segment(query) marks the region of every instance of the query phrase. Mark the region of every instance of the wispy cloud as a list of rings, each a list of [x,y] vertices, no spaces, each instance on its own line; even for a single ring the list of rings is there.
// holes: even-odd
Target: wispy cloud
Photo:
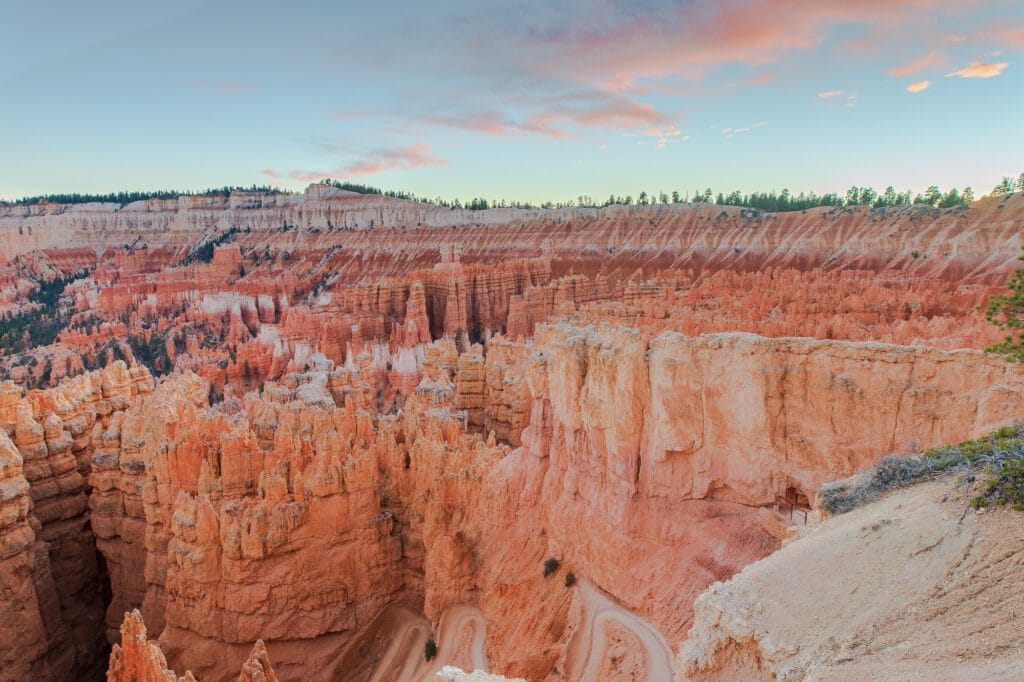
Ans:
[[[340,120],[360,118],[392,117],[405,119],[417,123],[453,128],[497,136],[507,136],[525,133],[537,133],[556,138],[568,137],[569,133],[565,128],[572,125],[605,129],[625,129],[643,126],[661,126],[674,127],[671,117],[652,105],[634,100],[619,94],[588,88],[583,88],[559,94],[525,99],[516,107],[525,111],[518,117],[503,113],[495,109],[458,111],[451,113],[439,113],[407,114],[396,112],[364,110],[348,110],[331,113],[328,117]]]
[[[682,73],[694,80],[730,63],[760,67],[776,61],[785,53],[819,46],[837,26],[896,24],[912,21],[937,0],[862,0],[856,3],[845,0],[819,0],[813,4],[782,0],[761,5],[731,2],[683,3],[651,0],[640,4],[607,2],[594,16],[604,16],[589,22],[579,21],[557,30],[538,29],[528,34],[527,58],[569,76],[573,71],[595,83],[626,88],[640,79],[668,77]]]
[[[260,173],[274,179],[288,179],[309,182],[331,177],[344,178],[375,174],[389,170],[400,169],[412,169],[424,166],[439,165],[446,165],[449,161],[434,156],[431,151],[431,145],[427,143],[418,143],[409,146],[385,149],[378,149],[353,155],[353,159],[348,163],[330,170],[279,172],[273,169],[264,169]]]
[[[818,98],[823,99],[828,99],[841,96],[844,94],[844,90],[834,90],[832,91],[819,92],[817,95]]]
[[[756,73],[745,82],[750,85],[759,85],[768,84],[777,81],[779,77],[778,73],[774,71],[761,71]]]
[[[207,79],[189,81],[188,86],[195,90],[215,92],[224,94],[254,92],[258,91],[261,89],[259,84],[246,81]]]
[[[644,134],[648,136],[662,138],[679,136],[683,133],[673,125],[669,126],[664,128],[652,127],[644,131]]]
[[[953,72],[946,74],[946,77],[975,78],[991,78],[999,75],[1010,65],[1006,62],[992,63],[985,63],[977,61],[968,66]]]
[[[907,92],[915,93],[920,92],[927,89],[932,85],[932,81],[928,80],[923,80],[909,84],[906,88]]]
[[[888,75],[895,77],[904,77],[918,72],[924,69],[941,65],[944,61],[939,52],[931,52],[909,62],[902,64],[887,71]]]

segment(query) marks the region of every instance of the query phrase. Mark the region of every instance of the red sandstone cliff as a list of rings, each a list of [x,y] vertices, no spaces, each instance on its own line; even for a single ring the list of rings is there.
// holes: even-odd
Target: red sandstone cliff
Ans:
[[[1024,380],[1021,370],[975,352],[731,335],[692,338],[666,332],[649,341],[629,328],[541,326],[534,346],[507,347],[508,361],[525,368],[532,414],[521,447],[511,452],[465,434],[466,425],[449,411],[461,394],[427,383],[413,392],[400,419],[360,415],[330,395],[326,378],[313,370],[288,387],[268,387],[231,412],[205,408],[202,381],[186,374],[167,382],[124,416],[117,489],[135,489],[125,457],[141,460],[146,545],[130,551],[144,553],[146,588],[116,608],[140,607],[161,630],[160,643],[174,667],[220,678],[240,668],[254,641],[262,637],[276,666],[289,675],[330,667],[338,653],[355,644],[389,603],[417,604],[443,640],[446,618],[468,603],[480,610],[465,623],[478,623],[491,670],[530,678],[577,679],[596,668],[615,678],[673,660],[669,643],[681,640],[691,621],[693,599],[712,581],[724,579],[778,546],[757,518],[789,486],[811,494],[824,481],[865,468],[886,451],[965,438],[1018,417]],[[131,553],[114,538],[102,548],[112,566]],[[563,567],[554,579],[541,575],[547,557],[559,557]],[[608,663],[616,645],[640,652],[637,658]],[[567,589],[561,579],[569,569],[581,586]],[[606,626],[616,633],[611,640],[590,640]]]
[[[22,503],[13,497],[10,520],[26,519],[26,525],[16,524],[12,550],[31,566],[37,596],[36,603],[22,602],[17,608],[32,613],[24,629],[9,640],[14,648],[10,655],[32,659],[17,652],[23,645],[28,652],[39,648],[49,663],[51,679],[89,676],[106,666],[101,657],[103,638],[95,626],[103,610],[100,566],[97,561],[96,544],[91,528],[86,481],[90,473],[94,448],[93,427],[100,429],[128,407],[136,395],[152,390],[152,380],[147,371],[118,362],[106,369],[65,380],[54,390],[29,392],[25,397],[10,381],[0,386],[0,421],[13,437],[13,444],[4,436],[8,449],[15,447],[5,466],[12,495],[21,494]],[[29,624],[38,617],[42,624],[41,632]],[[28,644],[19,645],[19,639],[26,639]]]
[[[0,387],[0,595],[12,621],[0,642],[0,663],[18,679],[65,679],[102,670],[103,639],[119,644],[110,660],[109,679],[178,679],[170,667],[210,679],[275,679],[306,678],[314,671],[341,679],[430,679],[449,663],[535,679],[667,679],[701,591],[776,549],[778,533],[763,518],[776,496],[792,489],[811,495],[823,482],[864,469],[882,454],[955,441],[1021,418],[1022,370],[975,351],[999,337],[975,310],[1002,282],[1020,246],[1020,196],[978,202],[966,209],[830,209],[775,215],[700,205],[544,211],[461,212],[313,187],[304,197],[243,195],[130,205],[1,209],[0,232],[29,227],[29,249],[0,268],[9,310],[31,309],[35,281],[89,266],[91,274],[70,284],[60,303],[71,322],[58,343],[3,358],[3,369],[23,385],[39,383],[49,360],[51,389],[26,391],[9,381]],[[183,261],[196,243],[224,234],[228,226],[242,226],[208,263]],[[142,366],[111,362],[128,348],[165,376],[157,381]],[[435,661],[421,661],[428,636],[439,644]],[[545,559],[562,562],[545,577]],[[127,234],[148,243],[125,247]]]

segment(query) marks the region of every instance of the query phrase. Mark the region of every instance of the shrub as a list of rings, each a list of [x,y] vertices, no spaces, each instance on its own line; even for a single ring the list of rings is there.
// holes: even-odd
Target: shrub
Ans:
[[[565,586],[570,587],[574,585],[576,581],[576,577],[572,571],[568,571],[565,576]]]
[[[1004,460],[995,465],[991,465],[986,468],[989,477],[985,482],[986,488],[984,492],[973,500],[972,505],[977,509],[993,504],[998,505],[1012,505],[1017,511],[1024,511],[1024,456],[1019,455]]]
[[[859,476],[823,486],[818,494],[821,507],[833,514],[844,513],[870,502],[889,490],[910,485],[933,474],[949,470],[965,470],[986,464],[991,476],[988,490],[974,502],[975,507],[986,506],[990,501],[1000,504],[1021,504],[1024,508],[1024,431],[1018,426],[1007,426],[979,439],[966,441],[959,444],[930,449],[919,455],[906,457],[886,455],[870,470]]]
[[[552,557],[545,560],[543,566],[543,576],[547,577],[553,573],[559,568],[560,562],[555,558]]]
[[[431,639],[426,640],[424,647],[424,657],[426,661],[430,661],[431,659],[435,657],[437,650],[437,646],[435,640]]]

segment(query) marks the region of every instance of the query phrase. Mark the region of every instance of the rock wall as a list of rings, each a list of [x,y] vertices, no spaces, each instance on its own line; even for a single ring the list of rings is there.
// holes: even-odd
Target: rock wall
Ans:
[[[0,422],[12,436],[16,458],[10,460],[11,492],[24,491],[24,502],[12,502],[11,519],[20,519],[24,513],[28,525],[14,524],[22,541],[29,542],[20,551],[20,561],[29,561],[37,595],[35,616],[27,618],[18,637],[32,640],[33,647],[43,649],[53,679],[72,676],[91,677],[104,668],[105,639],[96,627],[104,608],[105,571],[98,561],[88,506],[88,486],[94,443],[91,435],[126,409],[136,395],[152,390],[152,380],[145,368],[129,368],[121,361],[110,367],[63,381],[55,390],[31,391],[25,396],[10,381],[0,386]],[[31,612],[32,604],[15,597],[13,609]],[[36,617],[44,624],[42,634],[31,625]],[[20,572],[12,565],[13,576]]]

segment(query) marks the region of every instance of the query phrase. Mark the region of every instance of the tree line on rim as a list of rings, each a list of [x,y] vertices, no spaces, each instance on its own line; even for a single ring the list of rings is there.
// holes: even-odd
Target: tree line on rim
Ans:
[[[536,204],[522,201],[494,200],[478,197],[464,200],[420,197],[413,193],[393,190],[384,190],[370,185],[327,179],[321,183],[360,194],[378,195],[426,203],[452,209],[484,210],[492,208],[543,209],[580,207],[597,208],[618,205],[654,205],[659,204],[702,203],[742,207],[773,212],[799,211],[822,206],[831,207],[861,206],[886,207],[909,205],[928,205],[938,208],[949,208],[968,204],[976,199],[972,187],[954,188],[944,192],[934,185],[915,195],[909,191],[899,192],[891,185],[881,192],[869,187],[851,186],[844,194],[830,193],[819,195],[812,191],[794,195],[788,190],[744,194],[737,190],[728,193],[714,192],[709,188],[691,193],[641,191],[635,198],[631,195],[611,195],[602,202],[589,195],[580,195],[574,200]],[[249,187],[229,186],[197,192],[181,192],[166,190],[146,192],[123,192],[103,194],[51,194],[24,198],[11,202],[0,201],[0,205],[31,205],[46,202],[67,204],[101,202],[125,204],[153,198],[170,199],[180,196],[228,196],[232,191],[285,193],[280,188],[253,185]],[[1016,178],[1006,176],[991,190],[991,195],[1003,195],[1024,190],[1024,172]]]

